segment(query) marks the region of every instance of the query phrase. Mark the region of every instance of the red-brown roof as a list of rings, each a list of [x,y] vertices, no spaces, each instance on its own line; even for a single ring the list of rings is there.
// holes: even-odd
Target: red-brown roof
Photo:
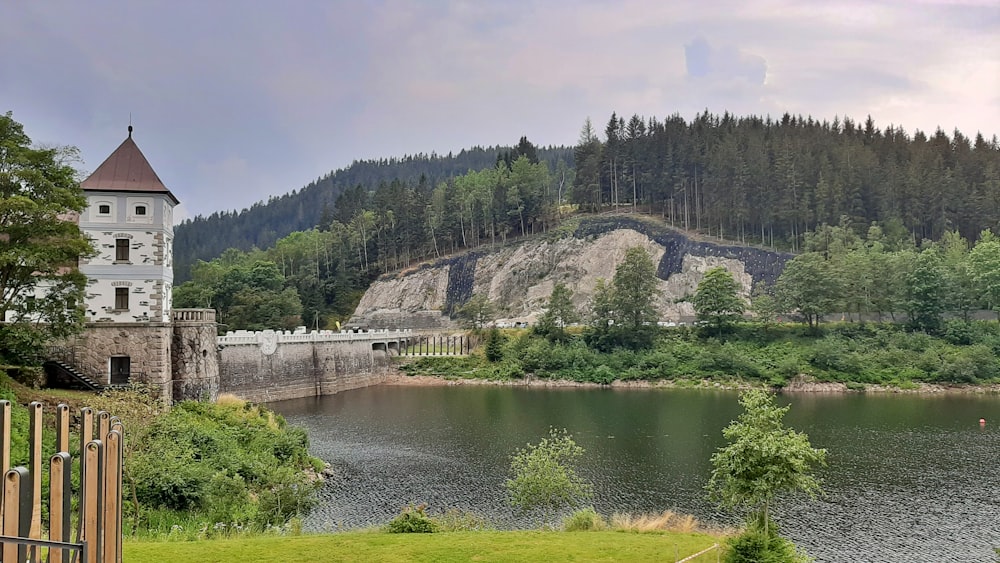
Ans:
[[[84,190],[105,191],[120,191],[167,194],[177,205],[178,200],[161,181],[131,137],[131,127],[129,137],[80,185]]]

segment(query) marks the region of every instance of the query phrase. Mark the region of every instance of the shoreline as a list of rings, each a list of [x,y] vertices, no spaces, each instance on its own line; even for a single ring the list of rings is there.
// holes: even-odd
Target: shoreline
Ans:
[[[685,379],[682,385],[672,380],[649,381],[645,380],[615,381],[608,385],[568,380],[539,379],[532,376],[517,380],[494,380],[423,375],[410,375],[395,369],[382,384],[390,386],[412,386],[416,387],[466,385],[483,385],[505,387],[576,388],[639,389],[691,389],[714,390],[741,390],[768,386],[746,382],[722,382],[705,379],[694,382]],[[974,385],[947,385],[927,383],[914,383],[914,389],[872,384],[853,384],[850,388],[846,383],[834,382],[817,382],[804,377],[792,379],[786,386],[779,389],[780,393],[816,393],[835,394],[876,393],[880,394],[955,395],[1000,395],[1000,384]],[[853,387],[863,385],[863,389]]]

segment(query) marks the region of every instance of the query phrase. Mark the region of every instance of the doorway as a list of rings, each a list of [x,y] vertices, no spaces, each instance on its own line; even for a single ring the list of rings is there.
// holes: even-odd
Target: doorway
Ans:
[[[130,357],[126,356],[115,356],[110,358],[110,385],[128,385],[130,378]]]

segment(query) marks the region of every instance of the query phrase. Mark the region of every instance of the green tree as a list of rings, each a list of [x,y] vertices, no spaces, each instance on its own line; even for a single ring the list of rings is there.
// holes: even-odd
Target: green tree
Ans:
[[[716,333],[721,334],[723,330],[742,319],[745,308],[744,300],[739,295],[739,286],[729,271],[723,267],[717,267],[709,270],[698,285],[695,295],[691,298],[698,320],[707,323],[714,328]]]
[[[561,283],[557,283],[554,287],[544,311],[535,326],[535,332],[557,341],[565,340],[567,336],[565,327],[580,320],[580,316],[572,302],[573,291]]]
[[[480,331],[495,318],[495,308],[493,303],[485,296],[481,294],[473,295],[459,310],[457,315],[461,318],[464,319],[468,327],[474,331]]]
[[[809,327],[817,327],[822,316],[835,311],[839,294],[840,296],[838,279],[831,271],[828,263],[820,253],[810,252],[798,256],[787,263],[776,285],[776,292],[782,309],[802,315]]]
[[[763,327],[765,331],[775,322],[780,311],[780,307],[777,301],[771,293],[772,288],[760,284],[754,291],[751,299],[750,310],[754,317],[754,320],[759,323]]]
[[[77,171],[68,163],[76,158],[76,148],[30,148],[31,140],[8,112],[0,117],[0,321],[5,323],[0,330],[0,355],[8,361],[30,363],[51,339],[64,337],[78,332],[83,326],[83,302],[86,279],[75,267],[79,258],[93,255],[92,245],[71,218],[85,208],[86,200],[79,186]]]
[[[740,403],[745,411],[722,432],[729,444],[718,449],[711,459],[713,469],[707,488],[711,498],[725,508],[750,511],[751,519],[761,519],[767,534],[772,502],[778,494],[784,492],[803,492],[813,497],[821,491],[820,483],[813,474],[814,468],[826,465],[826,450],[813,448],[806,435],[784,426],[783,419],[790,407],[777,407],[772,393],[762,390],[749,390],[740,395]]]
[[[503,359],[504,352],[503,347],[505,340],[504,336],[497,327],[493,326],[487,333],[484,348],[484,353],[487,360],[492,363],[496,363]]]
[[[940,330],[944,311],[946,282],[940,254],[935,248],[930,248],[923,251],[917,256],[915,267],[907,278],[907,309],[909,324],[913,329],[934,333]]]
[[[656,326],[657,312],[653,303],[659,293],[654,264],[645,249],[637,246],[627,249],[623,262],[619,264],[612,282],[612,302],[616,327],[638,330],[650,325]]]
[[[986,304],[1000,316],[1000,240],[991,231],[987,230],[980,235],[980,239],[969,253],[969,268],[973,281],[979,289],[981,298]]]
[[[260,251],[248,254],[230,248],[221,257],[208,263],[199,261],[193,268],[193,279],[179,286],[175,292],[174,303],[175,307],[211,307],[216,310],[219,323],[230,330],[290,329],[301,323],[302,306],[297,290],[285,286],[286,280],[276,263],[262,258]]]
[[[547,438],[543,438],[538,444],[530,444],[513,454],[510,469],[512,477],[505,482],[510,503],[515,508],[525,512],[540,510],[543,515],[543,524],[548,522],[555,511],[564,508],[574,508],[592,496],[593,485],[577,474],[574,465],[585,452],[566,431],[552,428]]]

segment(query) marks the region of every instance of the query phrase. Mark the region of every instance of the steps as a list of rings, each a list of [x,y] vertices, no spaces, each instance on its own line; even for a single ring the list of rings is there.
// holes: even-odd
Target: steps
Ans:
[[[48,377],[50,386],[57,384],[73,389],[86,390],[98,392],[103,390],[107,387],[97,382],[90,377],[78,371],[74,368],[60,361],[47,361],[42,365]]]

